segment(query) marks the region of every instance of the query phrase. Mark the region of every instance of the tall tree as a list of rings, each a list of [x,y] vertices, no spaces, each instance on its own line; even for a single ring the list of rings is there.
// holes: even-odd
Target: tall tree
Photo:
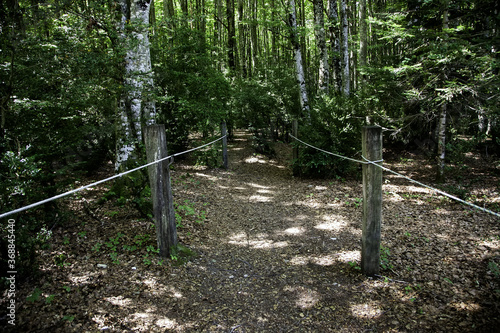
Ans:
[[[237,63],[237,57],[238,51],[236,40],[235,14],[234,11],[234,0],[226,0],[226,8],[227,28],[228,32],[227,41],[228,45],[227,49],[228,55],[228,65],[230,70],[234,73],[236,73]]]
[[[323,0],[314,0],[315,35],[316,39],[317,47],[319,51],[319,66],[318,87],[319,91],[324,94],[328,94],[329,86],[329,73],[328,53],[326,45],[326,41],[324,23],[324,9]]]
[[[147,92],[152,90],[153,84],[151,59],[148,32],[151,1],[145,0],[120,0],[121,16],[119,27],[122,45],[125,51],[123,90],[118,109],[119,115],[117,130],[117,153],[115,167],[116,171],[122,169],[124,165],[136,155],[140,154],[139,145],[142,141],[142,126],[154,123],[156,110],[154,100],[148,96]]]
[[[443,98],[437,127],[438,140],[437,173],[436,180],[443,183],[445,177],[444,173],[446,152],[446,133],[447,111],[447,103],[446,98]],[[448,12],[449,0],[445,0],[444,5],[442,23],[443,30],[445,31],[444,36],[446,42],[448,38],[447,31],[449,28],[449,21]],[[443,74],[447,76],[446,68]],[[446,76],[444,80],[448,79]]]
[[[290,28],[290,38],[292,45],[294,55],[296,71],[297,81],[299,89],[300,102],[301,106],[301,110],[304,116],[309,120],[311,119],[309,102],[307,90],[301,47],[299,40],[299,36],[297,26],[297,17],[295,4],[295,0],[289,0],[289,7],[288,11],[289,17],[288,23]]]
[[[341,49],[342,55],[342,60],[341,64],[342,68],[342,91],[345,96],[350,96],[350,65],[349,46],[348,48],[349,42],[349,28],[347,14],[346,4],[346,0],[340,0],[341,15],[342,23],[342,45]]]
[[[332,74],[333,81],[335,85],[335,90],[340,93],[341,90],[342,82],[340,54],[340,36],[338,27],[339,21],[338,19],[337,2],[336,0],[328,0],[328,7],[329,29],[329,36],[333,67]]]

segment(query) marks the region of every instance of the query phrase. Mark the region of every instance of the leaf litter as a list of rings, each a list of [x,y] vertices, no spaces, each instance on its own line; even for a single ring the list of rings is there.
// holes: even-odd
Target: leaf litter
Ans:
[[[54,230],[51,249],[40,249],[42,276],[18,286],[15,331],[93,332],[97,331],[128,332],[408,332],[493,332],[500,322],[499,307],[500,222],[497,218],[469,209],[385,173],[382,237],[382,270],[379,278],[366,278],[359,270],[362,208],[361,180],[306,180],[293,177],[289,167],[291,152],[289,145],[277,143],[277,157],[271,158],[255,153],[250,146],[250,134],[240,131],[229,145],[230,170],[210,170],[194,166],[187,162],[176,162],[172,175],[174,198],[182,222],[178,230],[179,240],[191,252],[182,260],[160,260],[154,251],[156,244],[154,225],[130,207],[99,202],[106,191],[105,187],[88,190],[79,198],[65,200],[75,214],[69,224]],[[429,183],[432,173],[427,160],[412,154],[412,160],[388,155],[385,165]],[[483,164],[477,168],[484,180],[469,188],[476,198],[498,203],[498,172],[486,172],[488,167]],[[104,177],[109,170],[102,170],[95,177]]]

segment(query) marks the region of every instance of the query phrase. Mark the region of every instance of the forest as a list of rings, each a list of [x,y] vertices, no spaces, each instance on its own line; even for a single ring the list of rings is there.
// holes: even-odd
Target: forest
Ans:
[[[385,287],[359,276],[358,257],[349,257],[341,266],[343,274],[319,272],[311,258],[305,266],[312,275],[293,269],[291,274],[271,259],[257,263],[258,252],[246,259],[240,253],[225,249],[238,268],[217,257],[203,257],[211,244],[227,236],[229,246],[240,243],[229,226],[209,226],[211,221],[247,220],[264,221],[276,234],[286,216],[316,216],[315,208],[302,214],[293,203],[288,213],[277,214],[288,205],[280,202],[280,209],[266,209],[268,201],[259,199],[266,191],[288,195],[283,186],[302,198],[301,205],[317,199],[318,211],[336,206],[341,220],[358,219],[360,166],[304,146],[293,160],[291,150],[301,145],[289,137],[297,120],[299,137],[322,150],[361,159],[361,129],[369,125],[382,126],[387,163],[433,186],[489,210],[500,211],[500,155],[499,2],[494,0],[131,0],[7,0],[0,3],[0,213],[5,213],[146,163],[144,128],[153,124],[165,124],[169,152],[181,152],[220,137],[222,123],[227,124],[231,164],[228,172],[221,170],[220,143],[174,161],[172,169],[177,225],[183,245],[170,254],[173,263],[152,265],[156,246],[152,220],[151,191],[146,171],[134,173],[94,189],[1,219],[0,258],[2,295],[0,321],[8,322],[9,283],[9,234],[16,238],[15,262],[18,297],[18,321],[25,331],[54,329],[62,331],[101,330],[162,331],[321,331],[321,326],[329,331],[489,331],[500,303],[500,236],[497,218],[407,187],[403,195],[391,187],[400,182],[386,177],[384,195],[404,200],[418,223],[433,222],[434,234],[419,235],[423,229],[416,225],[400,229],[389,223],[390,240],[420,246],[439,257],[443,239],[465,246],[463,252],[478,253],[458,288],[456,267],[440,269],[451,273],[430,286],[476,298],[455,311],[435,305],[427,309],[422,284],[418,277],[398,287],[402,275],[425,268],[409,268],[410,255],[399,245],[381,247]],[[106,294],[104,283],[125,274],[120,267],[112,274],[80,274],[89,284],[75,282],[78,274],[67,272],[77,263],[111,265],[127,261],[131,252],[144,268],[174,276],[165,291],[180,310],[161,325],[143,320],[119,321],[119,312],[107,318],[97,304],[90,314],[78,307],[64,313],[72,301],[79,304],[90,287],[101,290],[97,296]],[[267,317],[259,311],[256,297],[245,310],[236,303],[224,320],[217,317],[230,294],[218,290],[221,304],[204,294],[195,301],[186,295],[198,287],[194,282],[182,293],[171,283],[183,284],[194,270],[203,281],[202,260],[214,275],[232,271],[230,281],[252,277],[263,290],[276,275],[278,286],[268,287],[271,295],[276,291],[307,294],[310,300],[284,321],[286,300],[264,306],[267,312],[279,311],[280,317]],[[333,325],[335,309],[349,304],[315,295],[330,289],[326,281],[332,278],[350,286],[344,297],[373,294],[382,305],[375,310]],[[301,244],[318,241],[315,254],[338,250],[359,239],[357,231],[350,231],[338,245],[327,245],[337,234],[319,234],[317,227],[309,236],[295,219],[285,230],[304,230]],[[240,198],[244,208],[234,199],[233,218],[214,211],[222,208],[222,196]],[[405,301],[393,308],[383,302],[385,289],[394,298],[399,287]],[[302,244],[283,249],[284,263],[294,262],[295,249],[305,255]],[[254,229],[257,244],[266,244],[260,236],[272,234],[241,222],[247,233]],[[445,236],[437,236],[448,223],[465,230]],[[60,311],[58,319],[43,320],[37,327],[34,317]],[[228,291],[259,294],[258,289],[230,286]],[[261,319],[237,321],[240,309]],[[271,253],[288,241],[274,238]],[[384,217],[384,222],[400,220],[404,213]],[[262,205],[261,211],[246,205],[255,200]],[[423,273],[422,281],[433,281],[434,275]],[[138,281],[154,279],[136,272]],[[315,291],[301,285],[314,280]],[[89,243],[87,255],[80,251],[84,243]],[[62,283],[57,292],[44,289]],[[275,274],[254,273],[259,267]],[[396,204],[390,214],[406,209]],[[61,282],[70,275],[74,277],[70,285]],[[146,293],[151,303],[157,290]],[[439,212],[425,207],[436,204]],[[415,259],[417,266],[428,259]],[[201,235],[212,230],[214,236]]]

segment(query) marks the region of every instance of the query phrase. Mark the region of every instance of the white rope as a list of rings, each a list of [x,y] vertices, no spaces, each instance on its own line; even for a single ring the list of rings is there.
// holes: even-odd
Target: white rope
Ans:
[[[367,160],[363,155],[363,159],[368,162],[366,163],[372,164],[379,167],[384,170],[394,174],[416,184],[429,189],[435,192],[451,199],[472,207],[484,212],[500,217],[500,214],[485,208],[464,200],[440,190],[412,179],[406,176],[385,167],[374,162]]]
[[[100,184],[123,176],[139,170],[174,157],[194,151],[203,148],[212,144],[222,139],[228,135],[225,135],[211,142],[201,146],[182,152],[171,155],[135,168],[116,175],[110,177],[87,185],[52,197],[17,209],[4,213],[0,214],[0,219],[41,205],[70,195],[76,193],[85,189],[93,187]]]
[[[302,141],[290,134],[291,137],[305,145],[331,155],[344,159],[363,164],[372,164],[384,170],[392,173],[398,176],[406,179],[414,183],[424,187],[432,190],[439,194],[461,203],[477,209],[484,212],[500,217],[500,214],[485,208],[466,201],[445,192],[422,183],[412,179],[399,173],[385,167],[377,163],[383,162],[383,160],[375,161],[371,161],[367,159],[363,156],[364,161],[357,160],[350,158],[321,149],[306,143]]]
[[[368,163],[363,161],[350,158],[337,154],[327,151],[311,145],[301,140],[290,134],[289,134],[292,138],[298,141],[303,144],[312,148],[320,151],[327,154],[333,155],[333,156],[348,160],[358,163],[363,164],[368,164]]]

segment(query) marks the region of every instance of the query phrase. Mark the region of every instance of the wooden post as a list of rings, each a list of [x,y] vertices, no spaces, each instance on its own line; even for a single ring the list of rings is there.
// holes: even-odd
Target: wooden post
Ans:
[[[224,169],[228,170],[228,162],[227,143],[227,130],[226,123],[227,122],[223,121],[221,127],[222,125],[222,131],[221,129],[222,135],[224,138],[222,139],[223,143],[223,165]]]
[[[381,231],[382,209],[382,169],[372,164],[363,164],[363,214],[362,237],[361,266],[363,273],[368,276],[372,276],[379,273],[380,265],[380,249]],[[362,132],[362,153],[365,158],[370,161],[382,161],[382,131],[381,127],[375,126],[365,126]]]
[[[296,119],[292,121],[292,135],[297,138],[298,138],[298,122]],[[293,149],[292,155],[293,161],[297,161],[299,157],[299,150],[298,145],[295,145],[295,147]],[[295,166],[294,166],[292,171],[294,176],[298,176],[299,172],[298,173],[298,168]]]
[[[171,247],[177,246],[177,236],[175,216],[169,169],[170,160],[165,160],[148,167],[153,205],[153,213],[156,225],[157,241],[160,257],[169,257]],[[155,161],[168,156],[165,129],[165,125],[152,125],[145,128],[145,140],[147,159],[148,163]]]

